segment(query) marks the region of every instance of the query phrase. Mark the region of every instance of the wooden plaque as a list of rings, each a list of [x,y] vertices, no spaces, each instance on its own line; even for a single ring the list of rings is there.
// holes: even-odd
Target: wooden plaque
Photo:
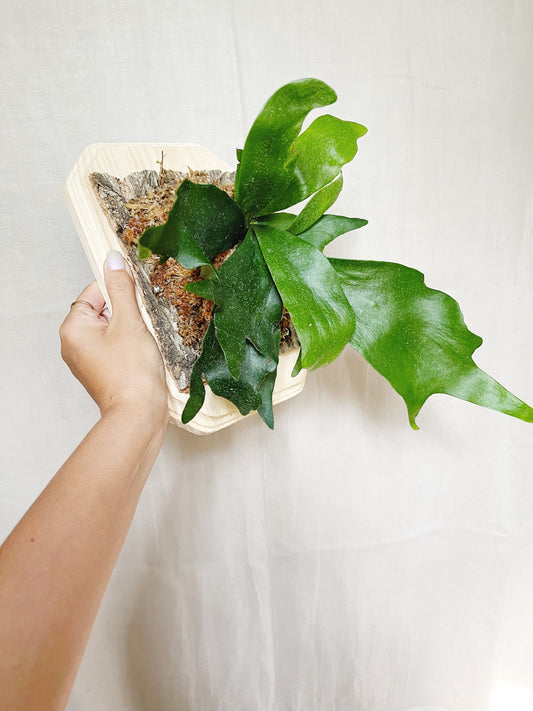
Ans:
[[[121,179],[137,171],[156,170],[163,150],[165,157],[165,168],[185,173],[189,170],[232,170],[227,164],[206,148],[193,144],[129,143],[123,144],[104,143],[89,145],[81,154],[64,184],[63,192],[70,213],[97,282],[103,294],[107,297],[103,275],[103,265],[107,252],[112,249],[120,251],[132,267],[131,262],[121,241],[111,226],[89,179],[91,173],[106,173]],[[169,417],[171,422],[196,434],[210,434],[244,418],[232,403],[214,394],[207,385],[205,402],[201,410],[191,422],[186,425],[181,424],[181,415],[189,394],[180,390],[167,365],[167,382],[169,397]],[[298,353],[296,349],[280,355],[273,401],[274,405],[298,394],[304,387],[306,372],[302,371],[292,379],[291,374]],[[131,269],[136,279],[137,300],[145,323],[161,348],[159,341],[134,269]]]

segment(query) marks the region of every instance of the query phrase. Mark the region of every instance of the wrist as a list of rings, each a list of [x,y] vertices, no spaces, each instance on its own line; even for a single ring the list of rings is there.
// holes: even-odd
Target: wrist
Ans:
[[[162,401],[142,400],[131,398],[118,401],[113,401],[100,408],[102,419],[120,421],[136,430],[141,432],[148,438],[154,438],[159,434],[163,434],[166,429],[168,421],[168,408],[166,400]]]

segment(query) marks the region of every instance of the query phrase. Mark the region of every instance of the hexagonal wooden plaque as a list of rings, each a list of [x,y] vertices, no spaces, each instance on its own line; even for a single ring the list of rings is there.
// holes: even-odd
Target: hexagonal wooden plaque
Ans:
[[[227,164],[206,148],[192,144],[130,143],[103,143],[90,145],[83,151],[64,184],[63,192],[70,213],[97,282],[103,294],[107,297],[103,275],[103,265],[107,252],[112,249],[120,251],[128,261],[123,245],[109,223],[89,179],[89,175],[94,172],[107,173],[122,179],[133,172],[149,169],[156,170],[163,150],[165,157],[165,168],[183,172],[190,170],[232,170]],[[175,380],[167,368],[167,382],[169,397],[169,417],[171,422],[196,434],[207,434],[220,430],[244,418],[232,403],[216,395],[206,385],[206,397],[202,409],[188,425],[181,424],[181,415],[189,394],[179,390]],[[298,352],[294,350],[280,355],[276,382],[272,402],[276,404],[296,395],[303,389],[306,375],[305,370],[292,379],[291,374]],[[136,283],[137,300],[144,320],[151,333],[158,339],[140,289]]]

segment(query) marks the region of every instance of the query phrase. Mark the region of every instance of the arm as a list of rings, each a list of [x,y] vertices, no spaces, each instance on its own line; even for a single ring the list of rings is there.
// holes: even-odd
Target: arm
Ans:
[[[158,350],[137,309],[132,280],[116,255],[105,266],[106,282],[113,308],[113,318],[106,317],[102,295],[94,283],[78,297],[92,304],[75,303],[60,330],[63,357],[101,408],[101,418],[55,476],[0,548],[0,687],[5,708],[15,711],[60,711],[65,707],[106,586],[132,520],[140,494],[160,448],[168,417],[164,370]]]

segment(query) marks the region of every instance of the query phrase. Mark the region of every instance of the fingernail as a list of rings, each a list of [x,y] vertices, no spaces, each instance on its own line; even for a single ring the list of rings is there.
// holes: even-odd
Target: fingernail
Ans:
[[[125,262],[123,257],[121,253],[115,250],[112,250],[107,253],[106,260],[107,267],[111,270],[123,270],[125,267]]]

